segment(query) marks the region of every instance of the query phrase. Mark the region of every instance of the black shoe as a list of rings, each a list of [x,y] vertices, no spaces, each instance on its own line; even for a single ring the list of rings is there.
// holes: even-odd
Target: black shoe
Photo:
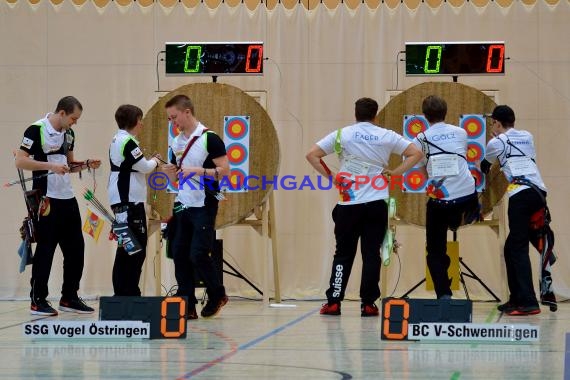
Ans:
[[[195,305],[188,307],[187,318],[187,320],[194,320],[198,319],[198,316]]]
[[[540,313],[541,311],[540,307],[537,305],[533,305],[531,306],[519,306],[505,310],[504,313],[511,316],[520,316],[535,315]]]
[[[59,303],[58,309],[61,311],[78,313],[79,314],[90,314],[94,312],[94,309],[86,305],[83,300],[79,298],[71,300],[66,300],[62,298]]]
[[[49,302],[45,300],[41,300],[34,302],[33,300],[31,303],[30,314],[32,315],[51,316],[57,316],[58,312],[51,306],[50,302]]]
[[[553,312],[557,311],[557,301],[555,296],[553,292],[547,292],[546,294],[542,295],[541,296],[541,304],[549,307],[551,312]]]
[[[213,300],[209,299],[204,307],[201,311],[201,316],[205,318],[212,317],[218,314],[222,307],[227,304],[228,300],[229,300],[227,296],[228,295],[223,295],[221,298]]]
[[[501,304],[497,306],[497,310],[501,312],[507,312],[511,310],[516,309],[517,306],[512,302],[509,299],[509,301],[503,304]]]

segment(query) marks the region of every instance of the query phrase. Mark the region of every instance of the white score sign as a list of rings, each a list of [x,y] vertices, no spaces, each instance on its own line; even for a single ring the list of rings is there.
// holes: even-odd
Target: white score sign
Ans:
[[[38,322],[26,323],[23,326],[23,333],[24,337],[43,338],[103,338],[107,339],[111,338],[130,339],[148,339],[150,332],[149,323],[138,321],[36,321]]]
[[[510,342],[534,342],[540,340],[539,327],[527,324],[486,324],[464,323],[422,323],[418,324],[410,324],[408,330],[408,340],[434,340],[477,341]]]

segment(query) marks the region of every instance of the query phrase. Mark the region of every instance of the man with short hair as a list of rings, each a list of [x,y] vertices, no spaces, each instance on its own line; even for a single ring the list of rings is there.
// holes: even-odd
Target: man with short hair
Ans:
[[[224,143],[217,134],[209,130],[196,119],[193,102],[185,95],[177,95],[166,102],[165,106],[169,121],[182,132],[171,143],[172,154],[171,164],[163,166],[172,181],[176,180],[176,173],[180,176],[179,190],[175,201],[173,214],[175,230],[174,238],[171,242],[176,278],[178,286],[177,295],[188,297],[189,305],[187,314],[189,319],[197,319],[194,270],[200,275],[205,284],[208,300],[201,312],[202,317],[214,317],[228,301],[222,281],[210,255],[215,237],[215,224],[218,208],[218,200],[212,193],[219,190],[219,179],[229,174],[229,164]],[[193,184],[192,180],[198,181],[201,177],[203,186]]]
[[[372,184],[381,174],[401,175],[410,168],[423,157],[421,151],[397,133],[380,127],[374,124],[378,107],[377,101],[369,98],[361,98],[355,102],[355,115],[356,123],[332,132],[316,143],[305,156],[308,161],[318,173],[326,177],[333,176],[340,191],[340,200],[331,213],[335,225],[336,251],[334,256],[328,290],[326,291],[327,303],[322,306],[320,315],[341,315],[341,301],[343,300],[354,260],[359,239],[361,243],[362,265],[362,273],[360,291],[362,317],[372,317],[380,315],[375,302],[380,296],[379,282],[381,261],[380,248],[387,229],[388,215],[387,200],[389,196],[387,185],[381,188]],[[341,168],[338,174],[331,172],[321,159],[333,152],[337,153],[341,162]],[[404,155],[406,160],[393,170],[388,169],[390,154]],[[353,183],[358,178],[367,183]]]
[[[143,125],[142,121],[143,113],[139,107],[129,104],[125,104],[118,107],[115,113],[115,119],[119,129],[113,138],[109,148],[109,156],[111,168],[108,189],[109,202],[118,223],[127,223],[129,229],[142,249],[137,252],[129,252],[121,243],[117,247],[113,269],[112,279],[115,296],[141,296],[139,282],[146,254],[147,240],[145,202],[147,194],[146,175],[151,172],[159,165],[160,157],[145,158],[136,137],[142,131]]]
[[[541,312],[534,289],[531,265],[529,255],[529,242],[532,242],[531,225],[535,215],[547,210],[546,205],[547,190],[536,163],[536,155],[532,133],[515,128],[515,114],[511,107],[504,105],[499,105],[492,111],[491,118],[494,138],[490,140],[487,145],[485,157],[481,164],[481,168],[484,173],[488,173],[492,164],[498,162],[509,184],[507,191],[509,198],[508,212],[509,226],[509,233],[504,248],[504,253],[507,277],[510,294],[507,302],[498,306],[498,310],[510,315],[533,315]],[[542,300],[544,304],[555,305],[556,301],[552,292],[548,292]],[[555,259],[553,253],[549,260],[549,265],[553,263]]]
[[[426,233],[427,265],[432,278],[437,299],[448,299],[452,298],[451,281],[448,275],[448,269],[451,261],[447,253],[447,230],[457,231],[458,227],[466,222],[476,221],[479,213],[479,205],[475,181],[467,165],[467,134],[465,130],[454,125],[445,123],[445,118],[447,114],[447,102],[442,98],[431,94],[422,101],[422,111],[430,126],[425,132],[419,133],[413,141],[415,145],[419,147],[425,155],[425,159],[419,163],[425,176],[429,179],[426,190],[428,197],[426,209]]]
[[[37,245],[33,259],[31,283],[31,314],[35,315],[54,316],[58,313],[47,300],[48,292],[48,283],[54,254],[58,243],[64,256],[62,294],[58,310],[79,313],[92,313],[94,309],[86,305],[78,295],[84,264],[84,242],[82,232],[82,223],[77,201],[74,195],[68,173],[80,171],[87,168],[98,169],[101,160],[89,160],[78,162],[74,160],[75,134],[71,128],[81,116],[83,108],[80,102],[72,95],[60,99],[54,112],[32,124],[25,132],[20,148],[16,154],[15,164],[18,169],[31,170],[36,178],[33,182],[33,189],[38,189],[42,197],[37,226]]]

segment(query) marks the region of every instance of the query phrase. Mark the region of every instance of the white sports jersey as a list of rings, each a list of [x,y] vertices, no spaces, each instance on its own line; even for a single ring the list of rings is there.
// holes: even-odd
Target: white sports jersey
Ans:
[[[64,164],[68,164],[66,152],[73,150],[74,142],[74,134],[72,130],[57,132],[48,120],[49,113],[45,118],[41,119],[36,122],[26,130],[20,148],[25,151],[37,161]],[[55,199],[70,199],[74,197],[74,193],[71,184],[69,174],[63,174],[65,175],[53,174],[34,180],[33,188],[41,190],[42,194]],[[46,171],[34,171],[32,175],[37,176],[46,173]]]
[[[171,162],[183,167],[191,167],[212,168],[216,167],[212,160],[219,157],[226,155],[225,144],[213,131],[203,132],[207,128],[199,122],[194,132],[188,138],[182,132],[172,141],[171,147],[174,158],[171,157]],[[210,194],[206,194],[205,187],[216,191],[220,190],[218,181],[207,182],[200,189],[200,185],[188,179],[181,178],[185,181],[179,184],[179,189],[176,201],[181,203],[187,207],[192,207],[217,206],[218,201]],[[180,160],[188,144],[195,136],[199,136],[191,147],[181,163]],[[192,177],[199,181],[199,177],[203,175],[203,171]]]
[[[424,132],[418,134],[413,141],[415,145],[423,151],[425,157],[419,164],[425,166],[430,176],[428,184],[428,195],[436,199],[451,200],[473,194],[475,190],[475,181],[468,167],[466,159],[467,149],[467,134],[465,130],[456,126],[440,122],[432,125]]]
[[[109,201],[110,205],[145,202],[147,192],[146,179],[145,174],[151,172],[156,166],[155,160],[146,160],[141,150],[135,137],[124,130],[119,130],[114,136],[109,148],[109,154],[111,169],[109,178],[108,191]]]
[[[546,192],[547,189],[542,179],[539,169],[535,163],[536,155],[532,134],[526,131],[513,128],[509,128],[506,132],[490,140],[487,145],[485,159],[491,163],[498,161],[505,176],[507,181],[511,182],[513,178],[513,170],[519,172],[515,174],[526,173],[521,175],[526,179],[531,182]],[[515,184],[510,184],[507,190],[509,197],[523,190],[528,188],[528,186]],[[522,164],[525,168],[521,169]]]
[[[401,155],[411,143],[395,132],[377,126],[369,122],[359,122],[341,129],[340,142],[342,147],[340,171],[344,171],[351,174],[349,178],[354,180],[357,174],[368,177],[369,183],[357,185],[353,183],[349,191],[342,193],[342,199],[337,203],[343,205],[356,204],[389,198],[389,185],[386,185],[385,180],[380,178],[383,169],[387,168],[389,160],[391,154]],[[337,137],[337,131],[334,131],[316,143],[325,153],[330,154],[334,152],[334,148]]]

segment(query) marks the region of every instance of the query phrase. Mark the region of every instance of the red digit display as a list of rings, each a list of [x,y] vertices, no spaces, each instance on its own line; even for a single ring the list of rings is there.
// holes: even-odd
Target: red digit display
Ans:
[[[251,45],[248,47],[245,68],[246,73],[257,73],[261,72],[261,67],[263,55],[263,45]],[[253,61],[253,67],[251,66]]]
[[[500,73],[503,71],[504,57],[504,53],[505,45],[490,45],[489,48],[487,60],[486,71],[490,73]]]

